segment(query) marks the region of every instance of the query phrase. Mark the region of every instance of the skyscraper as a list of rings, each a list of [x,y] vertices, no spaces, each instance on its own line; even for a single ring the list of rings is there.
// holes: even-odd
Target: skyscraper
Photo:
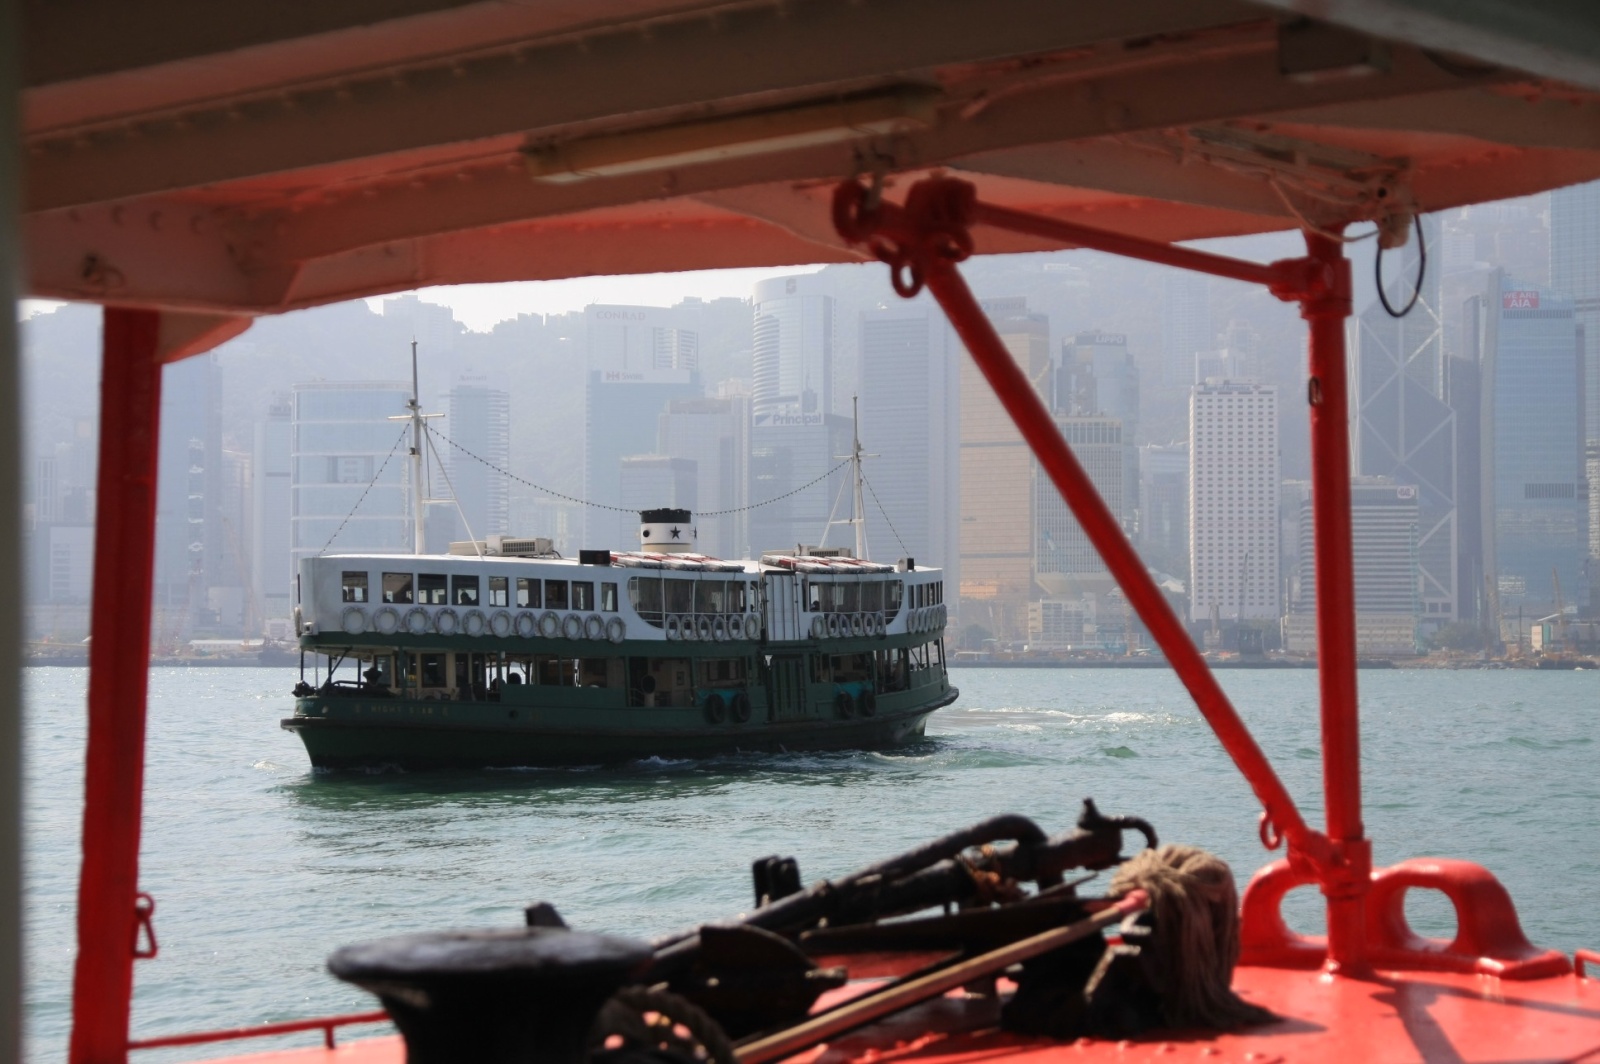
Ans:
[[[1084,593],[1106,594],[1115,586],[1104,563],[1051,480],[1042,473],[1035,478],[1035,579],[1050,596],[1074,598]],[[1103,501],[1114,515],[1126,511],[1126,451],[1123,422],[1116,417],[1057,417],[1056,425]]]
[[[758,284],[754,290],[752,411],[749,522],[751,546],[756,551],[819,543],[828,530],[828,520],[845,475],[841,470],[812,485],[838,463],[851,439],[849,420],[833,415],[832,373],[836,343],[835,302],[826,277],[807,275],[772,279]]]
[[[960,607],[963,623],[980,623],[1000,638],[1020,638],[1027,629],[1027,602],[1032,598],[1036,512],[1035,463],[1031,452],[973,360],[962,358],[960,376]],[[1052,391],[1048,318],[1028,312],[1024,298],[986,300],[983,305],[1007,350],[1046,399]]]
[[[749,548],[745,511],[708,516],[704,512],[741,510],[748,502],[750,416],[748,395],[732,393],[720,397],[671,400],[659,419],[659,453],[665,457],[690,461],[697,477],[693,502],[643,498],[625,479],[622,505],[639,504],[639,508],[686,507],[695,510],[699,552],[722,557],[741,557]]]
[[[1416,304],[1405,316],[1396,319],[1375,301],[1358,315],[1353,378],[1353,472],[1356,476],[1389,478],[1396,484],[1418,488],[1417,556],[1420,575],[1419,606],[1424,624],[1437,628],[1458,618],[1457,418],[1447,399],[1442,319],[1439,311],[1440,269],[1425,271]],[[1397,307],[1410,293],[1401,290],[1417,276],[1416,241],[1392,256],[1398,280],[1388,296]],[[1437,243],[1440,226],[1430,218],[1424,225],[1424,242]]]
[[[1351,486],[1351,527],[1353,547],[1357,652],[1375,655],[1403,655],[1416,653],[1418,621],[1422,619],[1420,591],[1422,576],[1418,563],[1419,489],[1412,485],[1397,485],[1388,477],[1354,477]],[[1284,628],[1286,650],[1313,654],[1316,648],[1313,504],[1308,494],[1301,504],[1298,558],[1289,613]]]
[[[1147,446],[1140,449],[1141,513],[1139,536],[1141,551],[1150,565],[1187,579],[1188,557],[1189,455],[1186,443]]]
[[[389,381],[365,382],[307,382],[294,386],[291,434],[291,520],[290,549],[295,572],[301,558],[324,552],[408,553],[414,548],[411,494],[406,442],[401,434],[411,432],[408,424],[388,419],[404,414],[412,392],[409,382]]]
[[[474,539],[515,532],[510,526],[510,481],[489,466],[508,469],[511,461],[510,425],[511,401],[508,392],[475,384],[460,383],[448,394],[448,416],[443,430],[460,448],[441,446],[460,513],[449,512],[457,538],[466,538],[467,528],[460,527],[462,513]],[[475,460],[459,448],[472,452],[484,461]]]
[[[252,461],[252,527],[250,539],[252,588],[263,632],[278,638],[289,638],[293,603],[292,596],[293,576],[291,540],[292,526],[292,404],[288,396],[276,396],[269,401],[264,418],[255,425]]]
[[[1553,191],[1550,197],[1550,264],[1551,288],[1573,299],[1575,319],[1583,334],[1586,396],[1585,407],[1586,460],[1590,507],[1588,552],[1591,558],[1600,559],[1600,181]]]
[[[171,645],[200,631],[215,632],[217,619],[208,611],[209,588],[222,582],[223,536],[218,510],[222,483],[221,378],[213,353],[173,363],[164,368],[157,494],[157,536],[154,597],[157,611],[153,637],[157,644]]]
[[[1581,602],[1586,594],[1584,563],[1588,541],[1588,484],[1583,464],[1584,372],[1574,302],[1569,298],[1502,277],[1498,305],[1488,306],[1482,373],[1485,568],[1497,589],[1502,618],[1510,620],[1511,610],[1520,605],[1544,608],[1556,598],[1552,573],[1558,574],[1566,601]]]
[[[1123,334],[1095,331],[1078,333],[1071,341],[1063,341],[1055,385],[1055,411],[1076,418],[1113,418],[1119,421],[1122,452],[1121,503],[1114,511],[1130,532],[1137,527],[1140,506],[1138,457],[1136,445],[1140,421],[1140,373],[1127,347],[1127,338]]]
[[[623,506],[619,476],[623,456],[654,453],[658,443],[658,418],[672,400],[697,397],[701,394],[698,370],[698,336],[684,327],[678,311],[655,307],[592,305],[585,309],[587,360],[584,499],[605,506]],[[637,535],[637,519],[629,514],[591,508],[586,511],[585,544],[599,549],[633,542]]]
[[[862,313],[860,320],[861,430],[864,448],[880,456],[866,462],[865,474],[873,492],[866,498],[868,542],[881,559],[907,553],[921,564],[946,568],[946,585],[959,586],[959,544],[956,519],[957,471],[959,467],[959,346],[942,317],[922,306],[903,303]]]
[[[1193,387],[1190,403],[1190,620],[1197,623],[1209,622],[1214,608],[1219,620],[1277,620],[1279,616],[1279,467],[1277,390],[1274,386],[1242,381],[1212,380]]]

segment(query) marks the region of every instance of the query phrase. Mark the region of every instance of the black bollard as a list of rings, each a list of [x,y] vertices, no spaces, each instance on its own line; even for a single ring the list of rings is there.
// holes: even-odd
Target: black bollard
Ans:
[[[329,972],[378,996],[403,1036],[411,1064],[584,1064],[588,1033],[602,1004],[652,957],[650,947],[642,942],[548,927],[441,932],[398,936],[342,948],[328,959]]]

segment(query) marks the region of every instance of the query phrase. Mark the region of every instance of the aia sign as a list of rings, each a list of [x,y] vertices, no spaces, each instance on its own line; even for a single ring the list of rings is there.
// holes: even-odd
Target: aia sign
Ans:
[[[1502,303],[1503,309],[1539,309],[1539,292],[1531,290],[1515,290],[1502,292]]]

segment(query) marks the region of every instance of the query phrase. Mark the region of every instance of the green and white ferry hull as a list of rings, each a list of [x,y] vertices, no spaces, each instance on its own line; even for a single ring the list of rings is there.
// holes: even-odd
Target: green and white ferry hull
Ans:
[[[958,697],[945,670],[942,574],[937,570],[885,566],[834,557],[768,555],[758,562],[730,562],[684,554],[584,552],[584,557],[343,555],[305,559],[300,573],[302,675],[293,716],[281,723],[302,738],[314,768],[470,768],[614,763],[647,758],[695,758],[740,751],[833,750],[886,747],[920,738],[930,714]]]

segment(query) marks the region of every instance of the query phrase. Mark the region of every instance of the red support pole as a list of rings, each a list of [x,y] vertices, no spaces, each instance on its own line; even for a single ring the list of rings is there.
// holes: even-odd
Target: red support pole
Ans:
[[[1269,818],[1295,850],[1314,851],[1317,844],[1283,785],[1219,685],[1094,486],[1073,455],[1032,384],[1011,357],[953,264],[935,260],[927,269],[925,281],[985,377],[1142,620],[1262,804]]]
[[[69,1056],[70,1064],[119,1064],[126,1061],[136,940],[136,907],[155,531],[161,368],[158,358],[159,312],[106,307],[104,318],[97,509],[88,701],[89,719],[72,1033]]]
[[[1308,399],[1310,407],[1317,636],[1327,833],[1334,848],[1334,860],[1320,881],[1327,900],[1328,969],[1354,975],[1367,971],[1363,901],[1370,884],[1371,848],[1364,836],[1361,806],[1349,437],[1345,329],[1351,310],[1351,269],[1335,239],[1307,232],[1308,255],[1324,271],[1321,280],[1300,303],[1310,333]]]

